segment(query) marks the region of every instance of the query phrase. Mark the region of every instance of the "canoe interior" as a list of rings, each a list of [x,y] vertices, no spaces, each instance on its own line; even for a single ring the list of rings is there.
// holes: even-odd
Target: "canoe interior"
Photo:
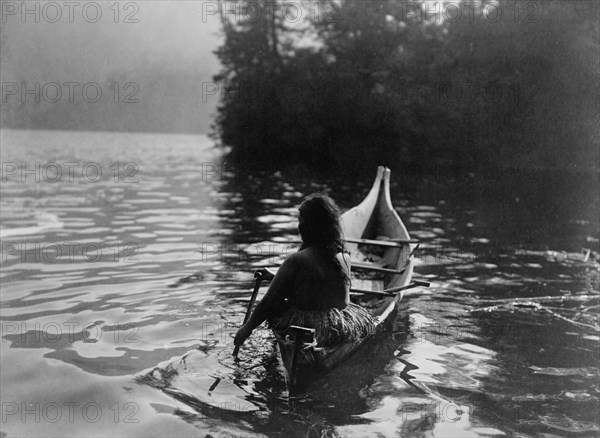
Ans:
[[[346,237],[376,240],[410,239],[407,229],[392,205],[390,194],[390,170],[380,166],[371,190],[362,202],[342,215],[342,227]],[[412,260],[407,260],[414,245],[406,245],[401,248],[381,248],[383,252],[381,259],[374,263],[382,267],[400,270],[406,267],[408,268],[403,275],[397,275],[389,276],[384,279],[384,288],[388,288],[405,285],[409,282],[412,275]],[[366,246],[355,243],[347,243],[346,246],[355,261],[362,261],[363,255],[362,247]]]
[[[345,237],[376,240],[411,239],[399,216],[392,206],[390,195],[390,170],[380,166],[372,188],[362,202],[342,215],[342,226]],[[287,373],[290,392],[300,391],[343,361],[370,338],[365,338],[349,343],[342,344],[327,348],[318,348],[298,349],[280,334],[275,333],[278,342],[282,360]],[[400,248],[358,244],[354,243],[346,243],[346,249],[351,252],[352,261],[367,262],[382,267],[400,270],[405,269],[403,274],[382,274],[368,278],[356,278],[357,274],[353,274],[353,286],[375,290],[380,290],[409,284],[413,271],[413,264],[410,254],[415,245],[407,244]],[[403,294],[399,293],[395,297],[379,298],[353,296],[353,300],[368,309],[379,327],[395,309]],[[292,371],[292,362],[296,354],[296,368]]]

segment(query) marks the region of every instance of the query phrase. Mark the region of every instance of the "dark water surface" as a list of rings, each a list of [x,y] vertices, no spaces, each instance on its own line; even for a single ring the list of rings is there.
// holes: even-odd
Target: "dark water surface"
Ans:
[[[236,169],[226,164],[207,138],[194,136],[43,131],[2,131],[1,231],[2,235],[1,308],[2,330],[1,357],[2,436],[347,436],[525,437],[598,436],[599,399],[599,270],[593,254],[586,259],[582,247],[598,251],[598,181],[589,176],[569,177],[554,173],[471,174],[456,179],[444,172],[424,179],[412,177],[391,163],[393,202],[412,236],[424,242],[416,260],[415,276],[432,282],[431,288],[407,295],[388,331],[327,377],[308,395],[290,402],[269,331],[258,330],[241,351],[239,364],[231,359],[232,335],[241,322],[250,293],[253,269],[275,263],[295,248],[285,242],[296,239],[296,208],[306,194],[327,189],[344,209],[359,203],[371,186],[375,166],[347,175]],[[26,175],[7,164],[20,163],[34,172]],[[58,176],[49,162],[61,163],[62,178]]]

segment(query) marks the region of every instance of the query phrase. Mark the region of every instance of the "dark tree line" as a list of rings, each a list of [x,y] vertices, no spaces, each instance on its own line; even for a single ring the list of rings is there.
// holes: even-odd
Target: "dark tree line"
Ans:
[[[302,162],[327,164],[377,163],[392,159],[419,168],[442,165],[465,169],[481,166],[559,168],[592,166],[598,155],[598,3],[590,1],[554,1],[544,2],[503,0],[449,7],[437,6],[438,16],[430,5],[396,0],[343,0],[340,6],[329,1],[305,2],[302,21],[296,23],[287,2],[255,0],[235,2],[237,14],[223,14],[224,43],[216,52],[224,67],[216,79],[225,89],[214,132],[239,161]]]

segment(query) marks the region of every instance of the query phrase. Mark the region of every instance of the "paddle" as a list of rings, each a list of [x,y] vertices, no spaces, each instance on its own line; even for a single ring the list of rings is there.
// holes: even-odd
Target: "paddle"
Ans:
[[[254,288],[245,316],[243,324],[247,322],[251,314],[253,306],[257,296],[261,283],[265,277],[269,278],[273,278],[274,275],[273,272],[265,268],[257,270],[254,275]],[[237,358],[239,352],[240,346],[236,345],[233,352],[233,357]]]
[[[404,286],[387,289],[381,291],[374,291],[365,289],[351,288],[350,291],[354,293],[367,294],[373,295],[388,296],[394,296],[396,291],[397,292],[420,286],[423,287],[429,287],[430,283],[425,281],[415,280],[409,284]]]
[[[355,288],[351,288],[349,292],[356,294],[378,295],[381,296],[393,296],[396,294],[393,292],[397,292],[417,287],[429,287],[430,283],[426,281],[419,280],[415,280],[407,285],[399,287],[387,289],[382,291],[374,291],[366,289]],[[275,274],[275,273],[272,269],[264,268],[256,272],[255,276],[262,271],[262,275],[269,277],[271,280]],[[250,314],[248,310],[244,324],[245,323]],[[401,271],[397,271],[394,273],[399,273],[404,272],[406,268]],[[254,298],[253,298],[250,303],[249,310],[251,306],[252,306]],[[237,350],[234,350],[234,355],[236,355]],[[378,268],[381,269],[386,269],[384,268]]]
[[[378,240],[355,238],[347,237],[343,240],[350,243],[354,243],[370,245],[402,248],[408,244],[415,243],[420,243],[420,241],[416,239],[398,239],[382,240]]]
[[[352,262],[351,266],[351,270],[355,271],[358,270],[367,270],[376,272],[380,272],[392,274],[401,275],[405,272],[406,268],[400,270],[385,268],[372,264],[360,262]]]

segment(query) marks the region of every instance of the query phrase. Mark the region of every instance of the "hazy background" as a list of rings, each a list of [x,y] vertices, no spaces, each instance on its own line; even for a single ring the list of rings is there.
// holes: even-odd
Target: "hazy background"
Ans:
[[[218,16],[202,16],[202,1],[170,1],[121,2],[117,17],[112,2],[99,2],[103,16],[94,24],[95,9],[88,8],[87,21],[83,14],[84,2],[74,8],[72,23],[69,22],[69,9],[63,2],[57,2],[62,8],[62,18],[53,24],[56,10],[48,7],[43,11],[44,2],[24,2],[29,11],[39,7],[38,24],[34,13],[22,17],[20,9],[15,15],[10,15],[12,5],[19,7],[23,2],[2,2],[1,49],[0,63],[3,88],[1,119],[2,127],[17,128],[195,133],[207,133],[217,102],[217,97],[202,102],[202,82],[208,82],[220,67],[213,52],[220,42]],[[10,82],[27,83],[27,89],[35,89],[36,83],[40,83],[40,102],[36,104],[34,94],[22,99],[21,95],[7,93]],[[82,86],[87,83],[94,83],[103,91],[99,102],[93,102],[96,92],[94,87],[88,89],[89,100],[82,97]],[[48,100],[59,100],[55,103],[45,101],[42,86],[53,82],[61,84],[62,98],[55,99],[56,86],[46,87]],[[73,102],[69,102],[67,81],[82,84],[74,87]],[[109,88],[119,82],[120,94],[115,96],[115,87]],[[128,97],[139,102],[126,102]]]
[[[571,172],[598,171],[598,153],[598,2],[484,0],[480,2],[446,2],[390,0],[300,1],[244,0],[225,3],[224,21],[217,13],[218,1],[79,2],[71,18],[66,2],[2,2],[1,61],[2,87],[1,127],[17,128],[211,134],[217,143],[231,147],[234,159],[244,165],[253,160],[259,168],[266,162],[278,168],[304,161],[308,167],[331,166],[347,169],[369,163],[371,167],[386,162],[420,174],[443,167],[458,175],[468,175],[482,168],[559,169]],[[285,15],[303,5],[302,21]],[[242,10],[259,10],[256,16],[231,13]],[[97,11],[89,5],[99,5],[102,16],[95,20]],[[71,97],[68,83],[75,83]]]

